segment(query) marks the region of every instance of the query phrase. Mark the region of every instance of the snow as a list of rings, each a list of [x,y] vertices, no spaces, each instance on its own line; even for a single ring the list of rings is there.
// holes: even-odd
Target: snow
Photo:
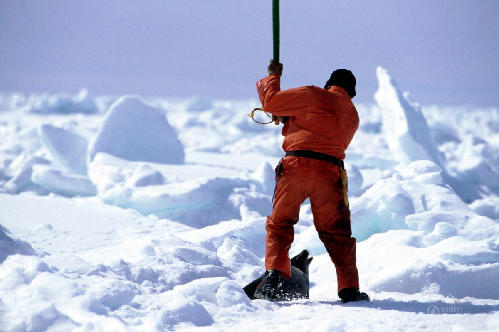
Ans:
[[[21,240],[15,239],[12,238],[9,231],[7,229],[0,225],[0,263],[4,261],[8,256],[16,254],[27,255],[34,255],[34,251],[32,247],[27,243]]]
[[[359,196],[362,193],[363,179],[362,173],[359,170],[354,164],[346,164],[345,168],[349,171],[347,172],[348,180],[348,191],[349,195],[355,196]]]
[[[120,97],[110,108],[107,116],[93,142],[89,149],[89,158],[92,160],[97,153],[104,152],[127,160],[138,161],[146,161],[171,164],[180,164],[184,162],[184,149],[182,144],[178,139],[175,129],[170,126],[163,112],[156,108],[148,105],[142,101],[139,97]]]
[[[191,323],[196,326],[208,326],[214,323],[212,316],[208,312],[203,305],[198,302],[188,302],[181,300],[175,300],[167,304],[161,315],[160,321],[158,325],[158,329],[170,329],[181,323],[183,324],[187,323]]]
[[[265,162],[258,167],[252,175],[252,178],[259,183],[261,192],[269,195],[273,195],[275,184],[275,171],[269,163]]]
[[[487,197],[482,199],[479,199],[470,204],[470,208],[480,215],[486,216],[490,218],[495,220],[499,220],[499,197]]]
[[[435,330],[440,329],[494,331],[499,330],[499,291],[496,286],[499,275],[499,134],[499,109],[466,109],[438,106],[421,107],[409,101],[384,69],[378,68],[379,88],[374,105],[357,105],[362,122],[346,156],[353,233],[357,240],[357,259],[361,288],[374,299],[368,303],[341,304],[338,298],[333,266],[314,229],[310,201],[303,202],[290,255],[307,248],[315,258],[310,266],[310,299],[278,304],[248,299],[241,288],[264,271],[263,261],[266,217],[271,211],[275,177],[274,168],[282,155],[280,127],[255,125],[246,115],[258,102],[214,100],[206,98],[162,98],[69,96],[60,94],[38,96],[1,94],[0,133],[0,331],[83,330],[279,330],[290,327],[306,331],[337,331]]]

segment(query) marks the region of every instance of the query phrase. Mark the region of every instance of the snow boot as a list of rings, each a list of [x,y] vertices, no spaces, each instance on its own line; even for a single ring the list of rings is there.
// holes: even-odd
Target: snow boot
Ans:
[[[370,301],[370,300],[369,296],[365,293],[364,292],[360,292],[358,288],[352,287],[348,287],[350,288],[345,288],[341,290],[338,294],[342,301],[344,303],[356,301]]]
[[[266,273],[264,278],[260,284],[256,287],[254,295],[255,298],[260,299],[271,301],[278,301],[279,288],[282,286],[282,282],[280,272],[277,270],[270,270],[265,272]]]

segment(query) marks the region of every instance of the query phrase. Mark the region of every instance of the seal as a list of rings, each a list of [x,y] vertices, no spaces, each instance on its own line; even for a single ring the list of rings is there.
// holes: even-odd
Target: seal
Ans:
[[[309,252],[306,250],[303,251],[291,259],[291,278],[282,278],[282,284],[279,288],[279,292],[276,301],[287,301],[297,299],[309,299],[309,266],[314,257],[309,257]],[[243,289],[247,296],[252,300],[257,299],[254,295],[256,288],[262,281],[266,274],[264,274],[244,287]]]

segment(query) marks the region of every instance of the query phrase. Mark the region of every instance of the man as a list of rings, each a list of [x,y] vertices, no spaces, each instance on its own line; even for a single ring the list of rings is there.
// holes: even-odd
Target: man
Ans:
[[[358,272],[356,265],[356,240],[351,235],[350,214],[346,192],[347,188],[346,174],[343,164],[346,150],[358,127],[359,121],[358,114],[351,100],[356,94],[355,88],[356,80],[351,71],[344,69],[334,71],[323,89],[313,86],[309,86],[280,91],[280,77],[282,73],[283,64],[271,62],[268,68],[269,76],[257,81],[257,88],[263,109],[285,124],[281,132],[284,137],[283,148],[287,153],[276,168],[276,184],[273,211],[266,221],[266,252],[265,256],[266,276],[255,292],[256,298],[274,301],[279,299],[279,288],[282,278],[289,278],[291,271],[288,253],[294,238],[294,225],[298,222],[300,205],[305,199],[310,198],[315,227],[336,268],[339,296],[343,302],[369,300],[368,294],[359,292]]]

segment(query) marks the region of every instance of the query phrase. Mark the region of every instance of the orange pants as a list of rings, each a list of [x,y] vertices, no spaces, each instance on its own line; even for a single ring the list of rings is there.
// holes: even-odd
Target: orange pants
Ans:
[[[338,291],[347,287],[358,287],[358,273],[356,265],[356,239],[351,236],[350,213],[349,209],[345,204],[341,179],[341,172],[338,166],[326,161],[300,157],[287,156],[281,161],[283,169],[276,183],[275,198],[272,215],[267,218],[266,225],[266,244],[265,265],[267,270],[276,269],[280,271],[284,277],[290,277],[291,269],[288,253],[294,238],[294,224],[298,223],[300,206],[306,198],[310,198],[315,227],[336,269],[338,287]]]

